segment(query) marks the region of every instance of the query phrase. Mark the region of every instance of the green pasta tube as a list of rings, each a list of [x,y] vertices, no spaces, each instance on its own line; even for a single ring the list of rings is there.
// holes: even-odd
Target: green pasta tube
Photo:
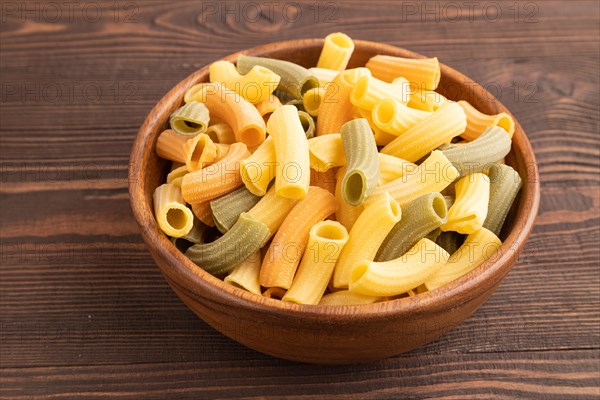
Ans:
[[[263,223],[255,219],[246,213],[242,213],[237,221],[230,230],[221,237],[211,243],[195,244],[188,249],[185,254],[188,258],[210,274],[214,275],[218,275],[229,272],[257,251],[264,246],[270,235],[269,228]]]
[[[487,216],[483,226],[498,236],[511,207],[522,185],[522,180],[517,171],[507,165],[494,164],[490,169],[488,173],[490,180],[490,195]]]
[[[428,239],[434,242],[435,242],[442,232],[440,228],[437,228],[435,229],[423,237],[427,239]]]
[[[496,126],[492,126],[482,133],[480,137],[466,144],[451,144],[443,147],[442,152],[452,163],[459,172],[461,177],[483,171],[506,156],[509,152],[511,148],[511,139],[507,131],[502,128]]]
[[[315,123],[312,117],[307,112],[298,110],[298,114],[299,118],[306,135],[307,139],[313,138],[315,135]]]
[[[268,58],[239,55],[237,62],[237,68],[239,73],[244,75],[250,71],[254,66],[258,65],[266,68],[272,71],[281,78],[277,89],[288,93],[297,99],[302,99],[303,94],[310,89],[318,87],[319,83],[317,77],[312,74],[309,70],[299,65],[286,61]]]
[[[239,218],[240,214],[249,210],[262,198],[253,194],[245,187],[240,187],[234,191],[225,195],[210,201],[210,206],[215,224],[217,228],[220,232],[225,233],[232,227]]]
[[[362,204],[375,189],[379,180],[380,169],[378,152],[373,133],[366,119],[362,118],[352,120],[341,126],[341,137],[346,159],[346,171],[342,180],[342,191],[343,197],[347,203],[354,206]]]
[[[170,124],[171,128],[180,135],[191,136],[195,136],[206,131],[210,120],[208,108],[202,103],[195,101],[191,101],[172,113],[170,117]]]
[[[190,247],[195,244],[203,243],[210,229],[211,228],[201,222],[198,218],[194,217],[193,226],[191,230],[187,234],[183,236],[178,238],[172,237],[171,240],[174,245],[181,251],[184,252]]]
[[[392,229],[382,243],[376,256],[375,261],[383,262],[395,259],[401,257],[419,241],[446,222],[447,218],[447,209],[444,197],[440,193],[434,192],[421,196],[402,208],[402,218]]]
[[[436,238],[436,243],[450,254],[454,254],[460,247],[464,241],[466,235],[459,234],[458,232],[450,231],[443,232]]]

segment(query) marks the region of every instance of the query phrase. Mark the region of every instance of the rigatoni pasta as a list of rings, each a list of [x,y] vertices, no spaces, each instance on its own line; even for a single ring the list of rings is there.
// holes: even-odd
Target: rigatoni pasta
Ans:
[[[327,37],[317,66],[308,69],[287,61],[240,55],[236,65],[222,60],[212,64],[209,69],[211,83],[199,82],[184,91],[184,105],[169,116],[170,127],[156,137],[157,155],[173,162],[165,181],[153,194],[156,226],[171,238],[171,243],[201,269],[268,302],[283,300],[304,306],[350,306],[411,298],[449,283],[496,254],[501,242],[498,236],[523,183],[519,173],[503,162],[511,147],[515,124],[509,114],[485,115],[463,100],[455,102],[435,92],[442,72],[436,58],[414,60],[377,54],[363,67],[346,69],[354,43],[345,34],[335,33]]]

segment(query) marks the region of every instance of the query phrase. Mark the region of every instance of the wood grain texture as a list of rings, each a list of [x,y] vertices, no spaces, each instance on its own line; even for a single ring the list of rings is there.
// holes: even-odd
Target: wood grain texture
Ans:
[[[133,398],[176,398],[304,395],[311,396],[360,394],[364,397],[387,397],[508,398],[592,398],[597,395],[600,352],[600,276],[598,270],[600,235],[599,114],[599,7],[596,1],[537,1],[533,10],[521,1],[517,21],[509,3],[498,2],[504,14],[498,23],[485,18],[479,7],[452,23],[441,14],[413,15],[392,2],[337,1],[334,22],[324,21],[324,10],[315,23],[309,2],[300,2],[304,16],[296,23],[284,21],[280,10],[253,22],[221,14],[201,16],[202,4],[195,2],[139,1],[135,23],[115,22],[108,7],[117,3],[122,10],[127,2],[105,3],[101,20],[91,23],[76,12],[73,19],[53,22],[28,14],[24,20],[3,10],[0,26],[1,69],[0,166],[1,173],[0,230],[2,249],[0,275],[0,355],[2,395],[18,398],[75,398],[74,393],[95,393],[97,397],[115,397],[118,393]],[[279,40],[323,36],[338,29],[358,39],[381,41],[433,56],[487,86],[512,111],[527,132],[537,154],[542,188],[541,210],[535,230],[519,262],[491,299],[470,319],[434,343],[403,356],[376,363],[350,367],[309,367],[277,360],[253,352],[215,332],[183,306],[163,280],[140,238],[127,201],[128,159],[134,135],[149,110],[175,83],[210,61],[244,48]],[[51,96],[56,85],[63,89],[57,99]],[[144,386],[156,381],[162,392]],[[504,374],[515,365],[520,373]],[[44,380],[45,373],[58,378]]]

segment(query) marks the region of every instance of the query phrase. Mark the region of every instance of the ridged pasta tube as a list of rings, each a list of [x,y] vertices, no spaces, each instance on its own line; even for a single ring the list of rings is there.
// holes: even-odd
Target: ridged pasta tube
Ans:
[[[372,197],[387,191],[402,207],[419,197],[430,192],[440,192],[453,182],[459,175],[457,170],[444,155],[441,151],[435,150],[413,171],[405,174],[402,177],[377,187]]]
[[[461,107],[456,103],[446,103],[436,111],[420,122],[409,129],[383,148],[381,152],[385,154],[393,155],[411,162],[415,162],[443,144],[450,143],[453,138],[463,133],[466,126],[466,117]]]
[[[306,112],[315,117],[318,116],[320,107],[326,92],[325,88],[321,87],[317,87],[319,88],[314,88],[307,91],[303,96],[303,105]]]
[[[278,86],[280,81],[280,77],[272,71],[267,68],[257,65],[253,67],[244,75],[240,75],[233,63],[226,61],[216,61],[209,66],[209,81],[223,84],[226,88],[237,93],[252,104],[258,103],[268,98]]]
[[[254,105],[258,111],[263,118],[268,116],[278,108],[282,106],[282,104],[279,99],[279,98],[272,94],[264,100]]]
[[[210,137],[213,142],[223,144],[230,144],[235,143],[236,139],[232,129],[228,124],[224,123],[216,123],[218,124],[210,125],[207,129],[206,134]]]
[[[488,213],[488,208],[490,188],[490,180],[484,173],[476,173],[464,177],[457,181],[455,185],[456,196],[455,201],[448,211],[448,217],[447,222],[440,227],[444,231],[455,231],[464,234],[470,234],[480,229],[483,225]]]
[[[414,200],[406,206],[402,208],[402,218],[392,229],[384,240],[377,253],[375,260],[381,262],[392,260],[400,257],[412,248],[417,242],[442,225],[447,221],[447,210],[444,198],[440,193],[435,192],[426,194]]]
[[[270,237],[276,233],[286,217],[299,200],[286,198],[276,195],[275,187],[272,187],[247,214],[255,219],[264,223],[270,229]]]
[[[253,147],[258,145],[264,141],[266,133],[266,127],[263,119],[256,107],[235,92],[228,89],[220,83],[212,83],[203,87],[201,91],[196,95],[206,106],[210,111],[211,116],[215,116],[228,124],[232,129],[237,141],[245,144],[249,147]]]
[[[424,111],[433,112],[438,109],[447,102],[449,102],[449,100],[439,93],[434,91],[424,90],[414,90],[416,91],[411,91],[410,98],[406,106]]]
[[[343,33],[338,32],[329,34],[325,39],[323,48],[317,63],[317,68],[322,68],[341,71],[346,69],[346,67],[354,49],[354,44],[351,38]]]
[[[307,139],[313,138],[315,135],[315,123],[313,119],[310,115],[310,114],[304,111],[298,110],[298,116],[299,118]]]
[[[511,116],[505,113],[502,113],[494,115],[487,115],[480,112],[469,103],[463,100],[462,100],[457,103],[463,108],[467,118],[467,126],[464,133],[460,136],[469,141],[472,141],[479,137],[486,129],[493,126],[497,126],[504,129],[509,135],[512,138],[515,128],[514,121]]]
[[[215,227],[215,223],[212,215],[212,211],[210,207],[210,201],[204,201],[206,202],[191,204],[191,206],[193,213],[201,222],[210,227]]]
[[[461,246],[455,253],[451,255],[447,263],[433,275],[424,282],[428,290],[433,290],[443,286],[461,277],[491,257],[498,251],[502,244],[498,237],[485,228],[481,229],[469,235]]]
[[[277,90],[286,92],[296,99],[301,99],[303,94],[308,90],[319,86],[318,79],[305,68],[299,65],[287,61],[269,58],[247,56],[245,55],[239,55],[237,62],[237,68],[239,73],[244,74],[248,73],[254,66],[260,66],[269,69],[281,78]]]
[[[342,179],[342,192],[345,200],[350,204],[355,206],[363,203],[365,200],[374,190],[379,181],[379,160],[377,146],[374,139],[373,134],[366,119],[361,118],[350,121],[343,125],[341,129],[341,139],[343,144],[345,157],[347,162],[345,174]]]
[[[373,107],[372,112],[372,119],[374,124],[380,129],[395,136],[399,136],[431,115],[432,113],[410,108],[393,98],[387,98],[382,100]]]
[[[326,289],[334,270],[336,262],[342,249],[348,240],[348,232],[339,222],[331,221],[323,221],[314,225],[310,231],[307,247],[295,277],[291,286],[285,295],[282,300],[303,304],[318,304],[322,297]]]
[[[496,126],[485,129],[487,130],[476,139],[471,142],[464,144],[451,144],[443,147],[442,152],[452,163],[462,176],[480,172],[485,170],[495,163],[504,158],[510,151],[512,142],[508,133],[502,128]]]
[[[308,191],[310,179],[310,165],[307,139],[296,109],[293,106],[285,105],[275,111],[269,119],[267,127],[268,132],[273,138],[277,163],[276,168],[276,180],[275,184],[277,196],[296,199],[301,199],[305,197]]]
[[[178,186],[171,184],[164,184],[155,189],[153,196],[154,208],[155,217],[160,228],[166,235],[173,237],[181,237],[187,234],[193,228],[193,214],[186,204],[181,194],[181,190]]]
[[[172,171],[167,175],[167,179],[166,183],[171,183],[177,186],[181,187],[182,181],[183,181],[183,177],[189,172],[186,165],[170,170]]]
[[[240,166],[240,171],[243,183],[250,192],[258,196],[264,196],[271,181],[275,178],[277,162],[273,137],[269,136],[249,157],[241,161]]]
[[[400,158],[385,154],[380,153],[378,154],[380,166],[380,175],[379,184],[382,185],[402,177],[407,174],[415,171],[419,167],[415,164],[407,161]]]
[[[308,69],[311,74],[315,76],[318,80],[320,87],[324,87],[327,83],[329,83],[334,80],[336,76],[340,73],[340,71],[323,68],[312,67]]]
[[[201,170],[190,173],[184,176],[182,184],[182,192],[185,200],[191,204],[205,202],[221,196],[234,190],[243,184],[240,174],[240,162],[244,159],[251,155],[244,143],[233,143],[226,155],[219,161]]]
[[[350,280],[350,276],[355,266],[360,262],[373,260],[382,242],[393,227],[401,218],[401,209],[397,202],[387,193],[383,193],[375,198],[365,206],[365,210],[361,213],[350,231],[348,243],[342,250],[335,268],[333,279],[333,285],[337,288],[344,288],[348,286]]]
[[[188,136],[193,136],[205,132],[210,121],[209,110],[206,105],[195,101],[191,101],[181,107],[171,114],[169,123],[170,122],[171,129],[181,135]]]
[[[250,210],[260,199],[260,197],[253,194],[244,187],[240,187],[232,192],[210,201],[210,206],[215,224],[218,230],[222,233],[227,232],[235,223],[241,213]]]
[[[343,71],[336,76],[333,81],[325,86],[326,92],[320,107],[319,112],[320,116],[317,121],[317,136],[333,133],[339,133],[342,125],[350,120],[354,119],[352,103],[350,101],[350,94],[352,89],[360,78],[371,74],[367,68],[356,68]]]
[[[261,263],[261,254],[259,250],[239,265],[235,266],[228,276],[224,278],[224,282],[233,286],[238,287],[255,294],[261,295],[261,291],[259,281],[259,275]]]
[[[311,173],[310,185],[319,187],[326,190],[335,195],[335,189],[337,178],[337,169],[333,168],[325,172],[319,172],[311,169],[310,173]]]
[[[200,134],[193,137],[180,135],[173,130],[169,129],[162,132],[157,139],[156,150],[159,157],[173,161],[185,163],[189,172],[201,169],[215,160],[217,155],[217,147],[209,137],[205,134]]]
[[[343,196],[342,185],[342,179],[345,174],[346,168],[342,167],[338,169],[335,191],[335,195],[338,206],[336,214],[336,220],[340,222],[349,232],[364,209],[364,205],[353,206],[346,202]]]
[[[422,284],[444,266],[450,256],[445,250],[428,239],[422,238],[409,251],[402,256],[386,262],[377,262],[365,260],[360,262],[353,268],[349,284],[349,291],[368,296],[393,296],[401,294]]]
[[[352,292],[348,290],[342,290],[340,291],[334,292],[326,295],[321,298],[319,305],[331,305],[335,306],[340,305],[350,305],[371,304],[381,300],[381,297],[367,296]]]
[[[496,164],[489,168],[488,174],[490,181],[490,192],[489,199],[488,214],[483,226],[492,232],[497,236],[499,235],[505,220],[516,197],[522,186],[522,180],[517,171],[507,165]]]
[[[209,243],[195,244],[188,249],[185,254],[190,260],[212,275],[218,275],[229,272],[256,252],[267,242],[270,232],[267,226],[246,213],[242,213],[238,220],[230,230],[221,237],[214,241]]]
[[[404,77],[414,86],[422,90],[435,90],[439,83],[441,76],[441,71],[439,62],[437,58],[433,58],[413,59],[382,55],[378,55],[373,57],[367,62],[366,67],[371,71],[373,76],[387,82],[391,82],[398,77]]]
[[[351,92],[350,99],[353,105],[360,108],[368,110],[372,110],[376,104],[385,99],[392,98],[403,104],[407,104],[410,97],[410,89],[408,85],[395,85],[380,80],[372,76],[366,76],[359,79],[356,85]]]
[[[310,228],[335,212],[337,207],[334,196],[329,192],[318,187],[310,187],[307,196],[296,204],[286,217],[273,239],[263,261],[260,274],[260,284],[265,287],[277,287],[289,289],[309,239]]]
[[[309,154],[310,167],[315,170],[320,172],[324,172],[332,168],[342,166],[346,164],[346,159],[340,133],[336,134],[331,134],[315,137],[308,140]]]
[[[355,107],[355,110],[358,114],[357,118],[365,118],[368,122],[373,132],[376,144],[379,146],[384,146],[388,144],[392,141],[398,137],[394,134],[388,133],[382,130],[373,122],[371,110],[367,110],[360,108]]]

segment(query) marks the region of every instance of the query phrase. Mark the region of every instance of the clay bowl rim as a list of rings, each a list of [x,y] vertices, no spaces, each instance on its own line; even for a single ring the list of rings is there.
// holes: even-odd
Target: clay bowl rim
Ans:
[[[149,157],[157,157],[154,151],[156,136],[152,138],[152,130],[163,128],[168,115],[182,103],[183,94],[186,89],[199,82],[201,77],[208,73],[208,64],[177,84],[153,107],[139,130],[131,150],[129,176],[129,191],[132,210],[143,237],[155,257],[162,259],[167,268],[156,262],[169,283],[197,302],[220,303],[243,310],[247,309],[255,312],[274,314],[278,316],[312,320],[319,318],[329,322],[350,322],[412,315],[416,313],[433,313],[460,306],[494,288],[509,272],[532,231],[539,207],[540,193],[539,178],[532,147],[516,118],[512,154],[533,166],[531,176],[525,177],[521,195],[521,203],[511,230],[499,250],[499,258],[493,257],[477,267],[464,276],[439,289],[412,297],[364,305],[324,306],[303,305],[262,297],[230,285],[204,271],[184,256],[160,230],[153,215],[151,199],[146,196],[146,188],[142,173],[147,168]],[[275,50],[296,50],[302,47],[322,46],[324,39],[303,39],[271,43],[240,51],[221,59],[235,61],[240,54],[266,55]],[[377,54],[386,54],[414,58],[424,58],[425,56],[395,46],[371,41],[355,40],[355,48],[373,51]],[[464,82],[475,82],[463,74],[441,63],[442,76],[450,75]],[[470,87],[471,94],[475,90],[493,99],[492,95],[477,84]],[[513,115],[496,99],[495,104],[498,111]]]

